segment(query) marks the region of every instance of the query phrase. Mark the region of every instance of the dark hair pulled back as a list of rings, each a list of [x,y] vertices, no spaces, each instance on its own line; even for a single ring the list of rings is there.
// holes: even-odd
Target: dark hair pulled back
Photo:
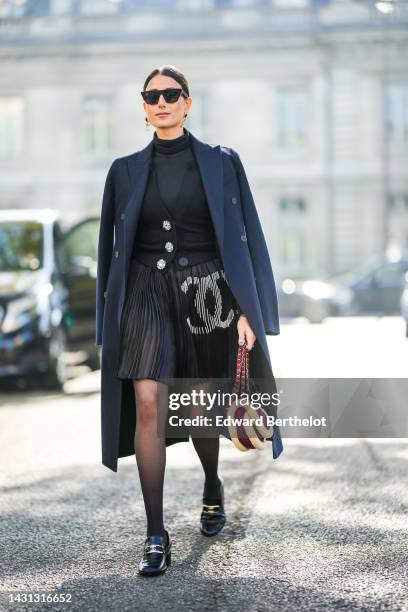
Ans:
[[[174,79],[180,84],[189,97],[190,95],[188,83],[186,77],[183,72],[173,65],[164,65],[155,69],[149,74],[144,83],[143,91],[145,91],[148,84],[153,77],[160,74],[161,75],[172,77]]]

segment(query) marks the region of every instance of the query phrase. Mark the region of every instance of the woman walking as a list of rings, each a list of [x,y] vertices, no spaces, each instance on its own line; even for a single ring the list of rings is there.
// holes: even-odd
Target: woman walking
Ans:
[[[171,540],[163,519],[163,489],[167,445],[187,439],[157,435],[167,413],[165,389],[176,379],[199,379],[207,390],[213,378],[233,379],[238,346],[245,344],[251,352],[251,370],[259,375],[273,377],[264,334],[279,334],[279,322],[274,281],[263,234],[240,159],[234,150],[204,144],[183,126],[192,103],[186,76],[174,66],[162,66],[148,75],[142,91],[146,122],[155,128],[152,140],[146,148],[132,155],[115,160],[108,174],[103,199],[98,251],[97,302],[97,344],[102,345],[102,441],[103,463],[116,471],[117,458],[135,453],[147,518],[147,532],[138,572],[144,575],[156,575],[166,571],[171,559]],[[226,521],[223,482],[218,473],[219,437],[190,436],[205,474],[200,525],[202,535],[213,536],[221,530]],[[231,187],[234,194],[228,215],[223,201]],[[228,239],[227,222],[239,232],[232,243]],[[275,457],[279,435],[278,429],[272,438]],[[263,293],[259,290],[260,282],[270,284]],[[114,406],[119,404],[119,419],[114,413]],[[247,253],[240,253],[240,245],[245,245]],[[134,435],[133,450],[129,440]],[[217,159],[210,153],[216,149]],[[112,251],[114,225],[115,243]],[[227,274],[227,259],[231,273]]]

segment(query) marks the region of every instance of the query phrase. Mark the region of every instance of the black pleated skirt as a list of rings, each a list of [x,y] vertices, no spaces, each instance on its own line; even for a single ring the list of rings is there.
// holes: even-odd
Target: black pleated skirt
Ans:
[[[125,301],[122,313],[118,379],[134,379],[147,378],[170,381],[174,378],[191,378],[202,380],[213,378],[234,378],[238,345],[236,302],[228,284],[219,257],[205,262],[179,269],[172,262],[164,272],[135,260],[131,261]]]

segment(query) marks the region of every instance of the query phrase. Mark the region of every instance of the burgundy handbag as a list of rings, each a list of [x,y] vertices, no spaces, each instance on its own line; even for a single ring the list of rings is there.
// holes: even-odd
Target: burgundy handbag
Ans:
[[[232,391],[237,396],[227,408],[228,423],[228,427],[231,439],[236,448],[243,452],[253,449],[263,450],[265,445],[265,439],[272,437],[273,433],[273,426],[268,424],[268,415],[263,407],[255,407],[251,405],[250,400],[249,369],[249,351],[246,344],[239,347],[237,355],[236,376]],[[249,424],[243,421],[249,419],[256,419],[256,421],[250,421]],[[241,395],[247,394],[246,398]],[[235,419],[235,423],[230,420]]]

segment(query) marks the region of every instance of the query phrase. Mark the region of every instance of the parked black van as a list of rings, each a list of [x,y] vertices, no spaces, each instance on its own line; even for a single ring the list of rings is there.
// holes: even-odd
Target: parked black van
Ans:
[[[0,387],[6,379],[34,378],[44,387],[61,388],[69,375],[69,364],[74,355],[93,369],[98,369],[100,365],[99,347],[95,346],[95,302],[99,217],[87,218],[64,230],[61,225],[60,212],[52,209],[21,209],[17,210],[0,210]]]

